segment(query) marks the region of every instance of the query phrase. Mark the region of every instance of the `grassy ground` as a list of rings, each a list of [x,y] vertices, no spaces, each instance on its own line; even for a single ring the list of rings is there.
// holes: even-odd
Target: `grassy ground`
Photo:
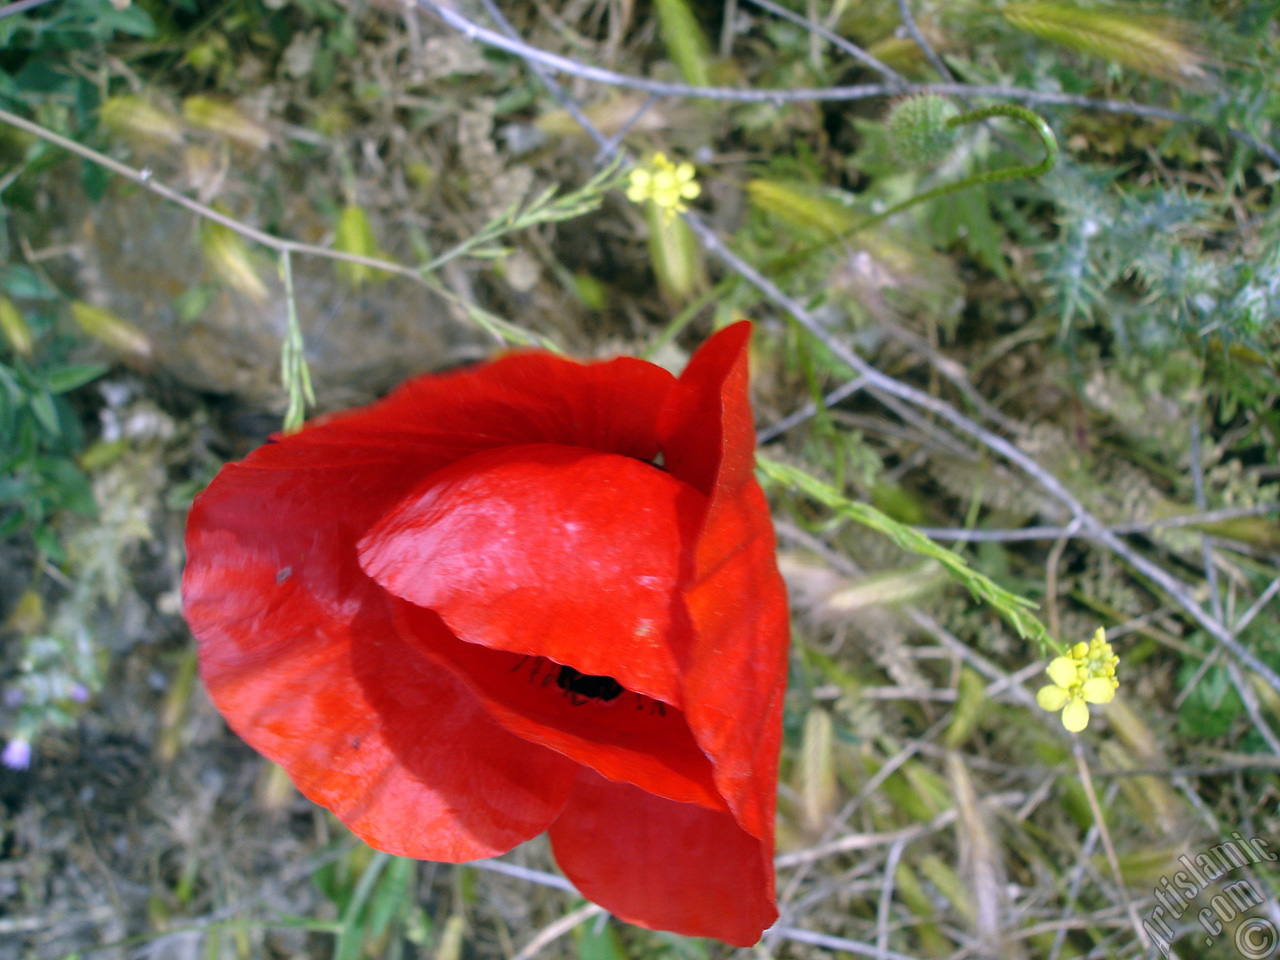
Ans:
[[[1,120],[0,133],[3,263],[0,267],[0,730],[9,744],[0,773],[0,959],[76,957],[716,957],[729,948],[608,922],[561,883],[542,839],[491,865],[425,865],[370,852],[228,732],[201,692],[177,594],[186,507],[222,463],[243,456],[286,419],[369,401],[412,372],[472,362],[508,343],[544,343],[578,356],[645,355],[676,369],[712,327],[753,319],[753,393],[795,626],[778,814],[780,922],[753,952],[783,956],[1140,957],[1174,939],[1179,957],[1274,956],[1277,875],[1255,838],[1279,845],[1280,558],[1280,297],[1275,8],[1263,2],[1171,2],[1138,12],[1061,4],[732,4],[588,0],[449,9],[317,0],[109,4],[55,0],[0,21]],[[1033,640],[1038,623],[1069,645],[1104,627],[1121,658],[1119,695],[1075,736],[1035,703],[1048,653]],[[696,164],[701,191],[686,223],[630,202],[609,156],[647,159],[655,150]],[[1036,116],[975,116],[953,126],[901,112],[907,93],[945,94],[950,114],[1017,102]],[[1011,599],[986,596],[971,570],[1032,601],[1033,622],[1010,626]],[[538,76],[540,50],[572,61],[553,87]],[[966,181],[969,187],[881,216],[911,198]],[[1061,154],[1042,171],[1041,121]],[[1237,853],[1215,884],[1205,865]],[[909,539],[921,529],[954,554]]]

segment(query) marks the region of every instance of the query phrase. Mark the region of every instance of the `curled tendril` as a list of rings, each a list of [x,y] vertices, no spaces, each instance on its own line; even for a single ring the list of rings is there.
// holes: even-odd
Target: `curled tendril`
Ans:
[[[871,217],[844,233],[851,234],[869,228],[910,207],[973,187],[992,183],[1039,177],[1055,166],[1059,156],[1059,147],[1055,135],[1044,119],[1025,107],[1013,104],[993,104],[959,114],[945,121],[945,127],[954,128],[980,122],[991,117],[1000,116],[1020,121],[1030,127],[1038,136],[1044,151],[1042,159],[1038,163],[979,172],[952,183],[942,185],[915,195]]]

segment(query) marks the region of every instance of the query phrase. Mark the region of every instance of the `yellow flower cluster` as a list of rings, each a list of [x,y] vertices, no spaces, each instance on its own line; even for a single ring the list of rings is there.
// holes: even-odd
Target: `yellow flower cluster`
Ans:
[[[688,162],[674,163],[662,153],[656,153],[647,164],[638,165],[631,171],[626,196],[634,203],[650,201],[663,210],[664,216],[671,217],[688,209],[686,201],[696,198],[701,193],[701,187],[695,180],[695,168]]]
[[[1046,669],[1053,683],[1038,690],[1037,703],[1045,710],[1062,711],[1061,720],[1067,731],[1079,732],[1087,726],[1089,719],[1088,703],[1106,704],[1113,699],[1118,683],[1115,674],[1119,659],[1106,639],[1104,630],[1099,627],[1090,643],[1078,642],[1068,651],[1068,655],[1054,658]]]

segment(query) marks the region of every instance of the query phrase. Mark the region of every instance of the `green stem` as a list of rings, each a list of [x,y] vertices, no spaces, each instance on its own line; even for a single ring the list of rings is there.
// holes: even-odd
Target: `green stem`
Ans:
[[[650,360],[664,347],[678,336],[708,305],[723,298],[732,287],[735,277],[728,277],[709,289],[689,304],[672,320],[642,354],[644,359]]]
[[[1057,655],[1066,655],[1068,647],[1052,636],[1044,624],[1034,615],[1035,603],[1000,586],[983,574],[971,568],[960,555],[930,539],[918,530],[897,521],[869,504],[848,500],[840,491],[801,469],[756,453],[756,470],[765,481],[803,494],[829,508],[838,515],[881,533],[902,549],[937,561],[978,600],[992,606],[1022,637],[1035,641],[1041,648],[1041,652],[1050,651]]]
[[[286,249],[280,252],[281,261],[280,268],[284,286],[287,317],[287,327],[281,353],[281,376],[288,395],[288,405],[283,426],[286,433],[291,433],[301,428],[304,422],[306,405],[315,403],[309,368],[305,360],[303,340],[299,320],[294,286],[290,251]]]
[[[851,234],[867,229],[912,206],[980,185],[1041,176],[1055,166],[1059,156],[1059,148],[1055,135],[1043,118],[1025,107],[1013,104],[994,104],[960,114],[947,121],[948,127],[957,127],[979,122],[994,116],[1001,116],[1020,121],[1030,127],[1038,135],[1045,154],[1038,163],[975,173],[958,181],[940,186],[913,196],[873,216],[844,233]]]

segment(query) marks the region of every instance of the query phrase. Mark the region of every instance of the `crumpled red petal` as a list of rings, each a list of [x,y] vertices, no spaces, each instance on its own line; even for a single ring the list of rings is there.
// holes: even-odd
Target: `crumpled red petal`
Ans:
[[[541,832],[558,810],[578,767],[564,757],[512,736],[491,718],[463,685],[399,642],[378,592],[356,563],[355,541],[423,476],[460,457],[498,445],[535,441],[584,445],[646,459],[657,455],[656,415],[675,379],[657,367],[627,358],[591,365],[542,354],[517,354],[459,374],[417,378],[378,404],[320,422],[258,450],[243,463],[227,466],[194,504],[188,524],[183,610],[200,643],[201,669],[212,698],[241,738],[284,767],[307,796],[331,809],[378,849],[429,859],[455,861],[493,855]],[[424,680],[421,691],[400,681],[414,677]]]
[[[666,470],[708,496],[728,496],[753,482],[755,436],[748,392],[749,378],[747,353],[751,331],[751,322],[741,321],[718,331],[695,352],[660,412],[659,431]]]
[[[554,662],[459,641],[434,612],[400,600],[394,607],[396,625],[401,635],[414,640],[422,651],[463,680],[496,721],[513,734],[553,750],[592,769],[608,779],[631,783],[659,796],[721,810],[727,809],[713,782],[710,762],[692,737],[682,712],[634,693],[624,693],[609,702],[587,697],[575,697],[557,686]]]
[[[183,586],[185,614],[200,643],[200,669],[210,696],[235,731],[255,749],[284,766],[304,794],[329,808],[363,838],[380,849],[404,855],[454,861],[494,855],[540,833],[560,809],[578,768],[561,756],[514,737],[497,725],[463,686],[397,637],[384,595],[355,565],[354,534],[378,514],[401,478],[387,468],[361,474],[329,467],[327,454],[310,470],[301,469],[296,445],[284,470],[277,468],[279,445],[262,448],[241,464],[228,467],[191,508]],[[329,503],[345,500],[350,508],[338,517]]]
[[[374,406],[314,423],[225,469],[196,501],[189,520],[183,608],[200,642],[201,669],[213,700],[242,738],[284,766],[306,795],[330,808],[379,850],[436,860],[464,860],[495,854],[549,827],[558,861],[584,894],[634,923],[747,945],[773,920],[773,819],[787,640],[787,611],[767,505],[752,475],[754,438],[747,396],[747,323],[715,334],[695,355],[679,381],[651,364],[626,359],[587,365],[543,354],[514,355],[463,373],[419,378]],[[589,675],[618,678],[628,690],[587,696],[564,682],[561,662]],[[645,620],[662,639],[656,651],[648,646]],[[519,534],[504,541],[500,512]]]
[[[674,376],[655,365],[627,357],[587,364],[544,353],[517,353],[459,372],[422,376],[407,382],[383,400],[366,407],[311,420],[300,434],[276,438],[282,470],[296,457],[298,466],[308,470],[323,452],[331,466],[373,467],[378,461],[413,465],[413,477],[401,490],[402,495],[426,475],[474,452],[515,444],[555,443],[650,460],[658,453],[657,421],[659,412],[676,383]]]
[[[680,707],[681,697],[677,652],[689,645],[688,621],[676,598],[683,555],[705,510],[706,498],[665,472],[632,458],[564,446],[514,445],[473,455],[436,472],[395,505],[359,542],[361,567],[390,593],[437,613],[460,639],[498,649],[550,659],[589,675],[610,675],[627,689]]]
[[[369,407],[311,421],[302,433],[284,440],[289,446],[302,435],[312,444],[331,444],[335,447],[377,448],[415,457],[420,464],[418,479],[469,454],[517,443],[556,443],[650,461],[658,454],[658,413],[677,381],[668,371],[630,356],[589,364],[544,353],[517,353],[465,370],[415,378]],[[334,457],[343,458],[343,452],[335,448]]]
[[[656,797],[627,784],[612,783],[585,771],[559,818],[550,826],[549,835],[558,865],[584,896],[627,922],[691,936],[714,937],[744,948],[753,944],[776,918],[772,851],[764,849],[758,839],[740,828],[731,815]]]
[[[781,711],[785,691],[789,620],[785,589],[776,567],[774,534],[766,500],[753,475],[754,437],[748,395],[747,351],[751,325],[743,322],[724,329],[707,341],[692,358],[661,414],[660,429],[666,465],[672,474],[708,494],[709,505],[685,581],[684,598],[696,639],[681,667],[687,720],[696,740],[713,764],[716,785],[741,826],[772,850],[777,761],[781,740]]]

